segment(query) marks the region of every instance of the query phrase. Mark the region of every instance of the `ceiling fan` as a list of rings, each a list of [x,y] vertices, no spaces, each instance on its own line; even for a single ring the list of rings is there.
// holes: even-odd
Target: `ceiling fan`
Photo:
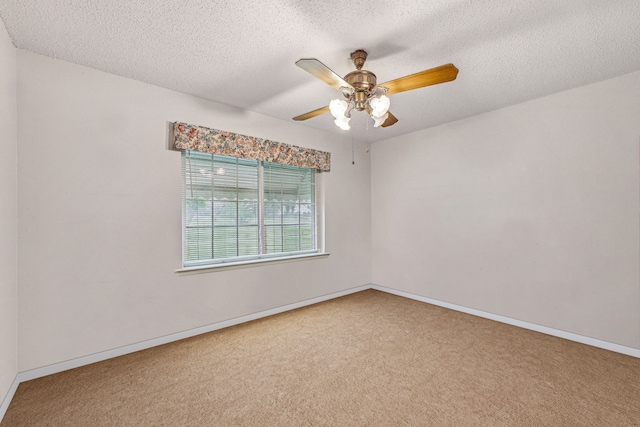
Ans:
[[[329,112],[335,117],[334,123],[342,129],[348,130],[352,111],[366,111],[374,119],[374,127],[387,127],[395,124],[398,120],[389,110],[390,103],[388,95],[455,80],[459,70],[451,63],[379,84],[374,73],[362,69],[368,55],[366,51],[360,49],[351,53],[351,57],[356,69],[342,78],[318,60],[312,58],[308,59],[304,58],[297,61],[296,65],[340,91],[345,99],[333,99],[329,105],[295,117],[292,120],[301,121]]]

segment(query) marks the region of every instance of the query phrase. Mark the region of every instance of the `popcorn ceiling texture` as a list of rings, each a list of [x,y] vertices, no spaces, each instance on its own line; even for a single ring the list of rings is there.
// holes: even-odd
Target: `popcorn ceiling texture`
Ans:
[[[354,113],[351,132],[356,139],[371,141],[386,139],[639,70],[640,59],[640,3],[636,0],[565,0],[436,0],[430,1],[328,0],[321,2],[297,0],[241,2],[214,0],[80,0],[0,0],[0,14],[16,47],[288,121],[295,116],[323,106],[339,93],[294,65],[298,58],[317,58],[342,76],[354,69],[348,58],[351,51],[362,47],[371,53],[364,68],[377,74],[379,83],[447,63],[454,63],[460,70],[457,81],[391,96],[391,110],[400,122],[386,129],[374,128],[363,113]],[[329,115],[323,115],[299,124],[342,134]]]

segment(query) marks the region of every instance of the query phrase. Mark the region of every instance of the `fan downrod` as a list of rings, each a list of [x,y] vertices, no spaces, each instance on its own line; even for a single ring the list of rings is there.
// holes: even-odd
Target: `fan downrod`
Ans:
[[[375,88],[377,81],[376,75],[370,71],[364,70],[362,68],[367,58],[367,52],[361,49],[351,52],[351,59],[356,67],[356,70],[351,72],[344,77],[344,80],[354,88],[354,92],[352,94],[356,110],[361,111],[365,109],[367,100],[371,95],[371,91]]]
[[[361,70],[366,60],[368,55],[366,51],[361,49],[358,49],[350,54],[350,57],[352,61],[356,67],[357,70]]]

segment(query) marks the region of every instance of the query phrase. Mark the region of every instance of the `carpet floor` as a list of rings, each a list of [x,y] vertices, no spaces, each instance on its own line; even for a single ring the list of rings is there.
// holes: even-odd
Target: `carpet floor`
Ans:
[[[640,359],[557,338],[377,291],[368,290],[340,298],[19,384],[0,427],[75,426],[640,426]]]

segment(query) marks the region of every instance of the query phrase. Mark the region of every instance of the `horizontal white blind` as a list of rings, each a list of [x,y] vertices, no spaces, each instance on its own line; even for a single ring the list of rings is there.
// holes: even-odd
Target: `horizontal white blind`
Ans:
[[[313,170],[266,162],[264,168],[265,253],[281,253],[312,250],[316,248],[315,218],[316,214],[315,199],[315,174]]]
[[[212,263],[290,254],[317,250],[316,232],[315,170],[311,169],[208,154],[194,151],[185,151],[182,156],[183,162],[183,263],[185,267]]]

